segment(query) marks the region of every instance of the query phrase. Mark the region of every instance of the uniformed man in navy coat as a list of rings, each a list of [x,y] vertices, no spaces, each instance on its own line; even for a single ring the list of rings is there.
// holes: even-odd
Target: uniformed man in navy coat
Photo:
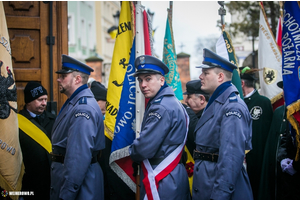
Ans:
[[[51,156],[52,160],[51,171],[51,180],[50,199],[53,200],[61,199],[68,200],[76,199],[83,200],[87,199],[92,200],[104,199],[103,172],[97,160],[97,157],[101,150],[105,148],[103,116],[99,107],[92,93],[88,88],[87,83],[90,72],[94,70],[86,65],[66,55],[62,55],[62,69],[56,72],[59,74],[58,82],[60,92],[65,94],[68,98],[61,109],[54,124],[52,132],[52,151]]]
[[[242,99],[238,96],[238,92],[235,86],[231,84],[232,73],[236,66],[208,49],[204,49],[204,61],[200,68],[202,68],[202,73],[199,77],[202,85],[201,89],[209,94],[210,98],[206,107],[201,117],[196,126],[195,130],[196,138],[195,136],[196,149],[193,154],[195,162],[194,169],[193,190],[192,194],[194,199],[201,200],[220,199],[224,200],[228,199],[249,200],[253,199],[249,178],[243,165],[246,150],[251,150],[251,135],[252,131],[251,126],[252,122],[250,114],[246,105]]]
[[[180,162],[181,155],[183,150],[187,135],[188,127],[188,116],[185,109],[175,96],[172,88],[166,85],[164,75],[170,71],[165,64],[156,58],[151,56],[144,55],[136,58],[135,63],[137,70],[134,76],[138,76],[139,87],[146,98],[150,98],[146,108],[141,128],[140,137],[134,140],[133,144],[129,148],[129,152],[132,160],[142,164],[140,199],[144,199],[146,192],[148,199],[183,200],[190,199],[188,176],[184,164]],[[158,188],[156,186],[157,182]]]

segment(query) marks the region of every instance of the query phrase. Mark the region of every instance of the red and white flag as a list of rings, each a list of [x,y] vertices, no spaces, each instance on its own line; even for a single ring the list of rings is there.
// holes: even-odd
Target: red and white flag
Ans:
[[[282,17],[279,17],[277,27],[276,38],[276,42],[280,49],[281,51],[282,45],[282,41],[281,43],[282,39]]]

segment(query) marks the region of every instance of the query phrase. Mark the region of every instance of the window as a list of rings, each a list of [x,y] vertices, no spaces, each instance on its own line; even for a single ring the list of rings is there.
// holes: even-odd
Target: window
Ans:
[[[87,46],[87,42],[86,27],[87,29],[85,22],[85,21],[83,18],[81,21],[81,28],[80,26],[81,34],[81,43],[82,41],[81,45],[82,47],[86,47]]]
[[[89,44],[89,49],[93,50],[94,48],[94,36],[93,32],[94,34],[93,30],[92,25],[90,22],[88,26],[88,30],[89,38],[88,36]]]
[[[75,43],[75,34],[74,27],[75,29],[74,18],[72,14],[68,16],[68,45],[74,45]]]

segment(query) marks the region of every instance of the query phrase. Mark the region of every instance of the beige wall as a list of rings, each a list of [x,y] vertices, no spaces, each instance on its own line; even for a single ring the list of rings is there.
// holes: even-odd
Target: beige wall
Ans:
[[[95,3],[96,31],[96,45],[97,53],[103,58],[102,71],[104,74],[104,76],[102,76],[102,82],[106,87],[108,83],[107,83],[109,76],[110,69],[106,69],[106,68],[110,68],[110,64],[112,59],[114,46],[115,42],[115,39],[111,39],[110,35],[106,31],[115,24],[114,20],[113,15],[115,15],[117,11],[120,11],[120,1],[96,1]]]

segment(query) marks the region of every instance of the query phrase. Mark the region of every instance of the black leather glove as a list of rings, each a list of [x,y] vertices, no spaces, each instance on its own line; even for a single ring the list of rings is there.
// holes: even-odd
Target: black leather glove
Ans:
[[[133,176],[136,177],[138,172],[138,168],[140,164],[136,162],[134,162],[133,161],[132,166],[134,170]]]

